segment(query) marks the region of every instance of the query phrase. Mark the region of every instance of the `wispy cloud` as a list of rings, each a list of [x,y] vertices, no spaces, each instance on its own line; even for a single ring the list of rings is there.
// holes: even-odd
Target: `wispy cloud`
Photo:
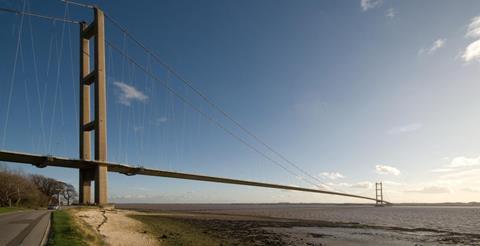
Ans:
[[[157,197],[157,196],[150,195],[144,194],[124,194],[120,195],[113,195],[108,198],[115,201],[132,200],[148,200]]]
[[[446,39],[441,38],[436,40],[435,40],[429,48],[423,48],[418,51],[419,56],[420,55],[425,53],[430,55],[434,54],[437,50],[445,46],[445,45],[447,41]]]
[[[464,183],[467,182],[467,183],[478,179],[479,174],[480,176],[480,157],[472,157],[458,156],[451,159],[450,163],[441,168],[430,170],[441,175],[437,179],[444,180],[453,180],[456,182]]]
[[[353,188],[370,189],[373,188],[373,183],[368,181],[362,181],[364,182],[359,182],[351,185],[350,187]]]
[[[461,57],[466,62],[470,62],[474,60],[480,60],[480,38],[480,25],[480,16],[479,16],[472,18],[467,30],[465,37],[470,38],[476,38],[477,40],[469,44],[465,49]]]
[[[479,38],[480,36],[480,16],[478,16],[473,18],[472,18],[470,23],[468,26],[467,32],[465,36],[466,37],[475,38]]]
[[[396,168],[391,166],[385,165],[377,165],[375,166],[376,172],[377,174],[386,175],[393,175],[397,176],[400,175],[400,171]]]
[[[421,193],[438,194],[447,193],[451,193],[452,191],[451,189],[447,187],[435,186],[426,186],[428,187],[419,188],[421,189],[407,190],[406,192],[417,193]]]
[[[474,193],[480,193],[480,190],[478,189],[467,187],[461,190]]]
[[[461,181],[478,180],[478,176],[480,175],[480,169],[476,168],[469,168],[465,169],[459,169],[455,171],[444,174],[439,178],[444,179],[455,179],[459,181]]]
[[[388,134],[393,135],[401,134],[415,131],[419,130],[424,126],[420,123],[412,123],[414,124],[410,124],[402,126],[397,126],[392,128],[387,131]]]
[[[479,166],[480,164],[480,156],[475,158],[470,158],[463,156],[460,156],[453,158],[448,167],[455,168],[462,167],[466,167]]]
[[[439,169],[435,169],[431,170],[431,172],[440,173],[444,173],[453,171],[456,169],[450,168],[437,168]]]
[[[385,11],[385,16],[392,19],[396,16],[396,13],[394,8],[390,8]]]
[[[132,86],[125,83],[119,81],[115,81],[114,84],[119,90],[118,98],[118,102],[124,105],[129,106],[130,106],[132,101],[146,102],[145,101],[149,98],[144,93]]]
[[[398,182],[392,181],[385,180],[387,181],[382,181],[382,183],[387,185],[394,186],[400,186],[405,184],[403,184]]]
[[[316,184],[316,187],[311,187],[315,189],[316,188],[318,188],[322,190],[333,191],[335,191],[335,189],[328,185],[324,184]]]
[[[361,7],[363,11],[367,11],[367,10],[375,8],[380,6],[383,2],[382,0],[361,0],[360,3]]]
[[[345,178],[345,176],[340,173],[336,172],[323,172],[319,174],[321,175],[319,176],[333,180],[343,178]]]
[[[338,185],[342,187],[350,188],[363,189],[372,189],[374,184],[372,182],[366,181],[361,181],[363,182],[352,183],[354,184],[348,183],[339,183]]]

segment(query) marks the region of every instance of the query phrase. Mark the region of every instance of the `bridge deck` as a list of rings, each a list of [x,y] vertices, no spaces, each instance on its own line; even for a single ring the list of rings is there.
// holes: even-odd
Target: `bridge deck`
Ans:
[[[134,175],[141,175],[165,177],[171,178],[191,180],[211,182],[231,184],[251,186],[297,191],[318,193],[343,196],[377,201],[375,198],[345,193],[306,188],[267,183],[243,180],[218,177],[194,174],[166,171],[142,167],[136,167],[123,164],[108,162],[103,162],[87,160],[71,159],[53,156],[45,156],[7,151],[0,150],[0,161],[29,164],[42,168],[48,166],[64,167],[68,168],[83,169],[91,168],[97,165],[106,165],[109,172],[115,172],[124,174],[129,176]],[[388,204],[388,202],[382,201]]]

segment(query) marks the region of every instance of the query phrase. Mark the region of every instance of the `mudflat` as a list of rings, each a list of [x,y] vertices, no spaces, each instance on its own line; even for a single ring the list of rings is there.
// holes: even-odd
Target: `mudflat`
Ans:
[[[413,245],[417,244],[428,245],[448,244],[457,245],[480,245],[480,235],[457,233],[425,229],[411,229],[395,227],[369,226],[356,223],[345,223],[321,221],[268,218],[256,216],[241,216],[235,215],[189,212],[170,212],[154,213],[150,212],[134,215],[133,218],[143,222],[157,238],[161,243],[169,245],[285,245]]]

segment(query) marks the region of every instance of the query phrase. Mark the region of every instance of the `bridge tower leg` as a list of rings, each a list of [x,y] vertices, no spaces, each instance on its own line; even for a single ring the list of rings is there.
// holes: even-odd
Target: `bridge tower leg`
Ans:
[[[105,46],[104,13],[99,9],[94,7],[94,21],[88,26],[84,22],[80,24],[80,128],[80,159],[86,160],[90,160],[92,148],[91,141],[91,131],[94,131],[94,156],[96,161],[106,161],[107,157],[106,116],[106,103]],[[90,168],[80,170],[79,177],[79,202],[82,204],[91,204],[91,181],[95,181],[95,204],[100,205],[108,204],[107,185],[107,166],[100,164],[95,165]],[[91,119],[90,106],[90,86],[94,83],[94,120]],[[90,71],[90,54],[89,41],[94,37],[94,69]]]
[[[376,206],[383,206],[384,202],[383,201],[383,187],[382,182],[378,182],[374,185],[376,185]]]

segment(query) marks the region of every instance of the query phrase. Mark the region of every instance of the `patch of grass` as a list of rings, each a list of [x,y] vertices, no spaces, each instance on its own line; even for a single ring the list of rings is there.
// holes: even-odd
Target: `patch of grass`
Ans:
[[[5,213],[24,210],[26,209],[19,207],[0,207],[0,214],[3,213]]]
[[[77,227],[71,215],[68,211],[64,210],[53,211],[51,227],[51,236],[48,241],[48,245],[53,245],[57,246],[61,245],[70,246],[85,245],[89,245],[84,239],[84,238],[80,231]]]
[[[217,245],[226,245],[230,244],[209,234],[200,228],[195,227],[187,223],[171,218],[159,215],[129,215],[134,219],[138,220],[146,225],[150,233],[153,233],[157,239],[161,242],[161,245],[197,245],[199,246],[204,245],[208,246]]]

